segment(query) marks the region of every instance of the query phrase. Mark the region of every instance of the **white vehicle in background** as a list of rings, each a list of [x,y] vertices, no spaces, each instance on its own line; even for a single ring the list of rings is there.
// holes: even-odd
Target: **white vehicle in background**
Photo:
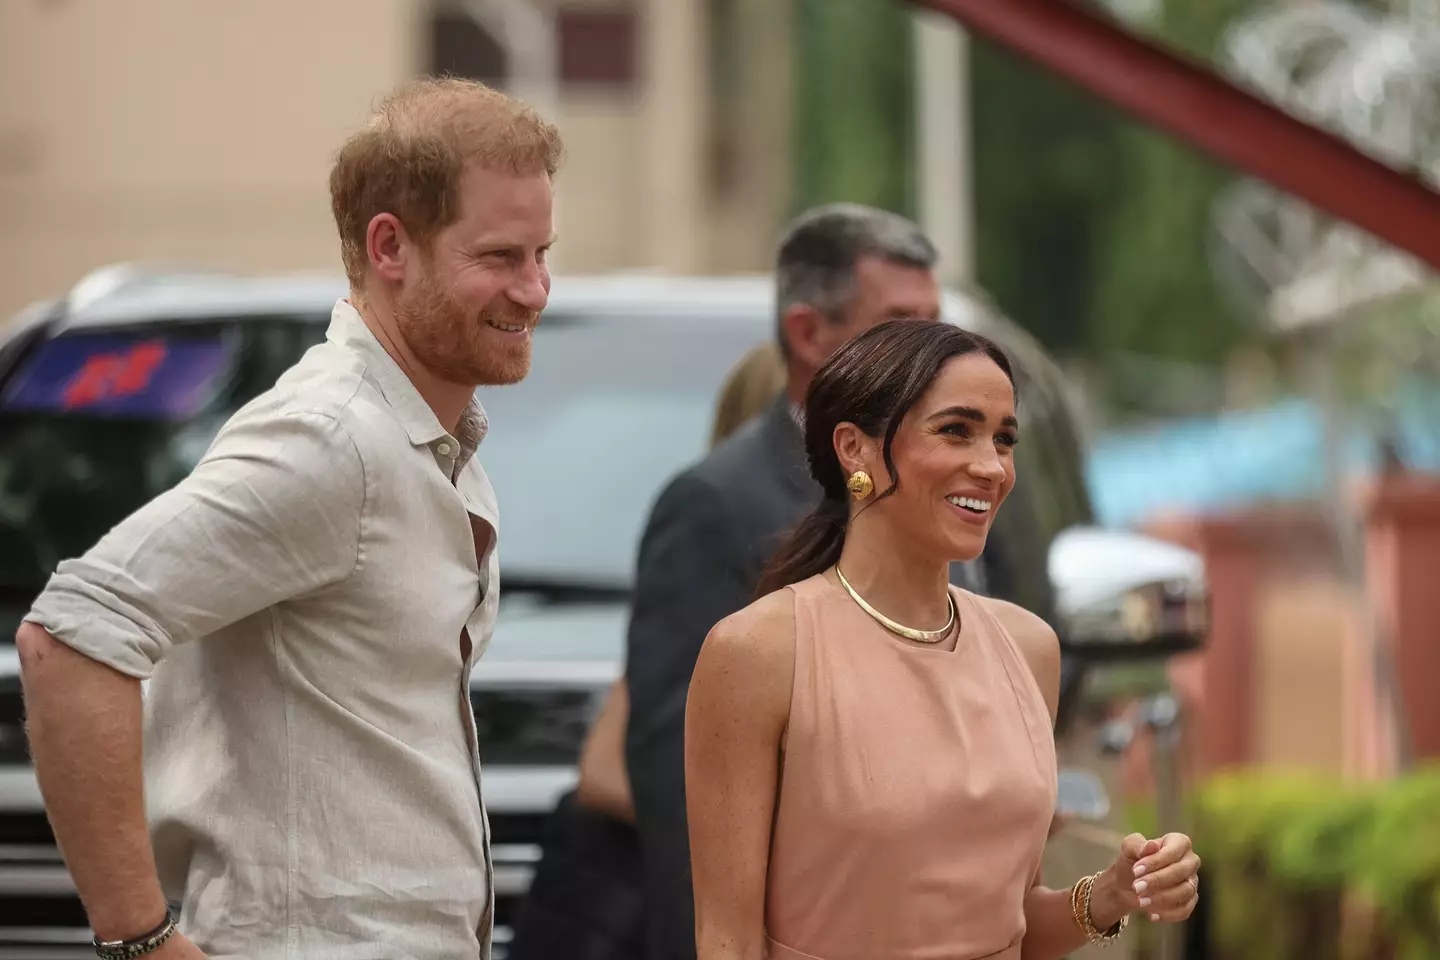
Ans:
[[[574,783],[579,750],[600,699],[621,670],[635,553],[650,503],[668,477],[704,453],[716,394],[727,370],[754,344],[773,335],[773,288],[768,278],[683,278],[639,275],[557,278],[535,340],[532,373],[521,385],[480,391],[492,425],[480,454],[499,496],[503,518],[502,605],[492,646],[476,667],[472,685],[496,864],[498,960],[502,959],[510,921],[533,876],[547,817]],[[185,476],[222,422],[323,337],[334,300],[347,292],[342,276],[313,274],[246,276],[119,266],[95,272],[58,301],[34,305],[0,331],[0,957],[91,957],[85,920],[49,829],[25,748],[13,631],[59,559],[81,553],[124,516]],[[1162,637],[1150,628],[1203,594],[1203,570],[1169,552],[1152,560],[1119,535],[1092,529],[1079,436],[1060,373],[1028,336],[975,298],[947,294],[945,319],[997,339],[1017,367],[1025,441],[1017,451],[1024,479],[999,515],[983,563],[989,592],[1025,605],[1055,622],[1066,648],[1065,699],[1072,699],[1093,648],[1109,657],[1138,655]],[[1109,803],[1086,771],[1067,771],[1058,805],[1079,815],[1105,817]],[[1204,632],[1186,618],[1183,631],[1166,633],[1169,646],[1193,645]],[[1129,563],[1123,576],[1100,583],[1095,574]]]

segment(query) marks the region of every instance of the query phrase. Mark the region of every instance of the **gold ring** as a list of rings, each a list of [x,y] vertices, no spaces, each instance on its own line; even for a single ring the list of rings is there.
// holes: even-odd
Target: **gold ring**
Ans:
[[[1198,876],[1192,875],[1187,879],[1194,889],[1194,891],[1198,896],[1198,889],[1199,885]]]

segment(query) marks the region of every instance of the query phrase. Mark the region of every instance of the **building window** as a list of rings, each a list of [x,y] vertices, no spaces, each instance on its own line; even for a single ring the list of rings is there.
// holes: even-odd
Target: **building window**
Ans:
[[[505,87],[508,74],[508,66],[504,47],[470,16],[461,10],[440,8],[433,12],[430,24],[430,56],[429,73],[433,76],[449,75],[477,81],[496,87]]]
[[[564,85],[633,89],[638,73],[637,17],[632,6],[618,6],[563,8],[557,12],[556,25],[560,79]]]

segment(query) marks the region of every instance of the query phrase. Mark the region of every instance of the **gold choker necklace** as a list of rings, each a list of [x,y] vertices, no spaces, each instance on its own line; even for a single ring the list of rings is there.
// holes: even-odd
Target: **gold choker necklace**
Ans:
[[[851,597],[861,609],[883,626],[895,633],[908,639],[927,644],[937,643],[948,636],[954,626],[957,612],[953,594],[947,591],[950,613],[947,623],[941,628],[929,631],[921,630],[905,626],[883,615],[864,600],[850,584],[837,564],[835,569],[840,583]]]

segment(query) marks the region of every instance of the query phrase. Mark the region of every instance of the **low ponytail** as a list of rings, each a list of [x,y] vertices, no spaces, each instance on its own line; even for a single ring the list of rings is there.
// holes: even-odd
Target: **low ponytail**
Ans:
[[[847,500],[827,496],[789,534],[763,572],[756,589],[756,599],[818,574],[838,563],[844,545],[849,515]]]

